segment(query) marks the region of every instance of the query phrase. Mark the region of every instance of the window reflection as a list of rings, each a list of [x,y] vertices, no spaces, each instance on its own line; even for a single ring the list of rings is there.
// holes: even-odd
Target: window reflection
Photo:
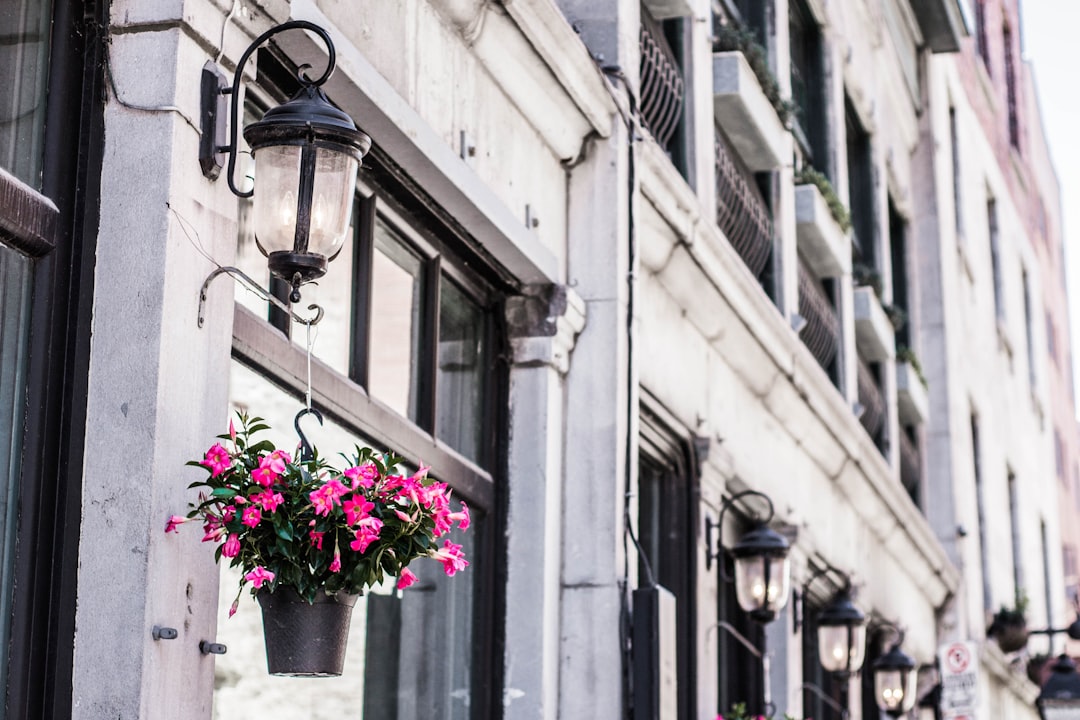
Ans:
[[[372,269],[372,303],[369,342],[369,393],[397,412],[415,421],[418,417],[418,363],[421,333],[422,259],[406,246],[400,236],[381,220],[376,220]]]
[[[39,0],[4,0],[0,5],[0,66],[5,69],[0,75],[0,165],[34,188],[40,188],[44,133],[44,119],[52,10],[52,3]]]
[[[473,566],[451,579],[445,576],[439,563],[421,558],[410,566],[420,580],[401,594],[394,590],[392,579],[385,586],[369,590],[357,603],[353,614],[344,671],[340,678],[276,678],[267,674],[260,610],[246,593],[234,618],[227,617],[239,580],[238,571],[222,567],[217,638],[228,647],[228,653],[215,659],[214,719],[251,718],[253,698],[258,704],[258,717],[273,720],[340,720],[346,717],[373,720],[469,720],[473,677],[473,616],[477,568]],[[291,420],[303,404],[252,370],[234,360],[230,380],[231,411],[242,409],[265,418],[273,430],[264,436],[282,447],[296,447]],[[305,423],[305,433],[325,451],[345,450],[364,440],[328,419],[322,428],[315,422]],[[450,541],[462,544],[472,563],[477,560],[476,540],[483,531],[483,514],[472,508],[473,526],[465,533],[451,532]]]
[[[11,616],[12,576],[18,504],[18,487],[22,446],[23,422],[26,409],[25,382],[30,309],[32,264],[28,258],[0,243],[0,647],[7,647],[9,631],[8,620]],[[0,687],[5,686],[6,663],[0,663]],[[5,714],[0,708],[0,718]]]
[[[437,419],[436,433],[438,437],[473,461],[481,462],[481,444],[483,435],[484,375],[486,364],[485,317],[480,307],[444,275],[440,287],[440,300],[437,393]]]

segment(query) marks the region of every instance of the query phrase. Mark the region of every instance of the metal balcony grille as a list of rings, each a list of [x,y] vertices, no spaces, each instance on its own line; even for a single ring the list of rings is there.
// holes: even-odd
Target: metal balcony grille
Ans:
[[[840,342],[840,325],[836,311],[820,283],[800,260],[798,270],[799,314],[806,320],[806,324],[799,334],[801,339],[824,370],[832,376],[831,364],[836,355]]]
[[[863,408],[860,418],[861,423],[875,443],[881,446],[881,435],[886,421],[886,407],[884,398],[874,373],[865,361],[860,356],[857,363],[857,373],[858,401]]]
[[[918,505],[920,501],[921,475],[921,459],[919,450],[916,444],[905,431],[901,431],[899,441],[900,465],[901,482],[911,498]]]
[[[677,127],[682,113],[685,96],[685,85],[679,65],[658,23],[643,8],[639,38],[641,63],[640,70],[640,112],[645,124],[658,144],[666,148]]]
[[[772,249],[772,224],[770,212],[750,172],[744,168],[720,130],[715,128],[715,164],[717,211],[717,224],[755,277],[760,277],[768,262]]]

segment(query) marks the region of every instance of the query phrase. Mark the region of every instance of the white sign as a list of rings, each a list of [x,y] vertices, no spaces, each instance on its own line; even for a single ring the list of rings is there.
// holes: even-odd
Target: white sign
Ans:
[[[939,663],[942,683],[941,708],[944,718],[951,720],[976,720],[976,710],[978,695],[978,657],[976,644],[972,642],[955,642],[942,645],[939,649]]]

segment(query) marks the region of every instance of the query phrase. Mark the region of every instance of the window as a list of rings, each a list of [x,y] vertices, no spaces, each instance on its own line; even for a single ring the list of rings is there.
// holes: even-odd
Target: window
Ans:
[[[792,96],[795,106],[793,131],[808,162],[832,179],[834,175],[828,151],[826,109],[826,93],[822,54],[821,31],[803,0],[792,0],[789,9],[789,28],[791,59],[790,75]]]
[[[469,238],[377,146],[365,159],[354,212],[352,234],[327,276],[304,288],[302,305],[319,303],[327,313],[310,338],[302,326],[274,323],[263,305],[238,297],[231,392],[233,405],[244,405],[286,430],[303,401],[308,341],[314,339],[312,372],[313,402],[327,417],[326,426],[313,431],[331,439],[326,446],[350,447],[353,441],[395,451],[412,462],[423,461],[469,505],[475,526],[454,542],[463,542],[471,563],[467,573],[450,581],[430,568],[417,567],[420,583],[399,596],[389,588],[367,592],[354,611],[345,682],[321,679],[312,686],[296,680],[287,695],[274,701],[298,716],[315,700],[343,715],[367,718],[474,720],[489,717],[500,700],[494,652],[495,640],[496,476],[507,370],[496,355],[496,317],[507,285],[481,261]],[[219,718],[244,714],[237,706],[264,679],[258,629],[223,617],[219,626],[232,633],[229,655],[219,660],[215,712]],[[253,238],[242,233],[240,255],[251,255]],[[231,578],[223,583],[223,609],[230,603]]]
[[[761,707],[764,683],[764,676],[760,656],[752,652],[725,628],[721,627],[717,631],[719,635],[719,667],[718,692],[721,708],[728,709],[738,703],[745,703],[749,712],[753,716],[764,713],[766,709]],[[751,619],[738,605],[735,583],[722,581],[719,590],[719,619],[731,626],[760,653],[764,646],[765,628]],[[734,562],[729,556],[721,559],[725,577],[734,577]],[[739,536],[750,528],[740,525],[732,536]]]
[[[0,703],[0,718],[70,717],[75,598],[73,579],[77,573],[83,439],[93,273],[83,274],[82,258],[93,258],[99,168],[97,151],[103,138],[92,131],[101,116],[103,90],[86,68],[102,66],[98,30],[106,24],[100,2],[8,0],[0,5],[0,55],[7,70],[0,79],[0,647],[4,648],[0,677],[7,703]]]
[[[972,445],[972,456],[976,498],[980,561],[982,577],[983,607],[988,612],[993,609],[993,599],[991,590],[989,556],[987,541],[986,508],[985,491],[981,468],[981,451],[978,417],[973,412],[970,418]]]
[[[852,222],[853,262],[871,271],[877,271],[878,267],[876,252],[876,224],[875,181],[870,136],[864,129],[850,100],[846,98],[845,105],[848,174],[849,180],[849,200]]]
[[[1017,83],[1012,33],[1009,24],[1003,26],[1003,37],[1006,83],[1008,119],[1008,126],[1010,142],[1014,148],[1019,149],[1020,145],[1020,136],[1019,113],[1017,90]]]
[[[821,695],[805,687],[802,692],[803,702],[802,717],[820,720],[840,720],[840,716],[835,709],[823,700],[821,694],[829,698],[842,707],[848,706],[844,683],[838,681],[833,674],[825,671],[821,664],[818,643],[818,617],[825,604],[820,602],[812,602],[808,596],[803,609],[802,642],[802,671],[803,683],[815,686]]]
[[[1034,346],[1032,304],[1028,272],[1022,269],[1021,275],[1024,306],[1025,331],[1029,384],[1033,390],[1036,386],[1035,350]]]
[[[958,238],[963,238],[964,231],[962,193],[962,175],[960,157],[960,140],[955,107],[950,106],[949,111],[953,188],[954,210],[955,227]]]
[[[891,307],[890,318],[894,326],[896,347],[911,347],[911,319],[909,293],[909,264],[907,240],[907,227],[905,219],[899,214],[890,196],[888,202],[893,300]]]
[[[1018,486],[1015,474],[1009,469],[1008,474],[1008,494],[1011,537],[1011,543],[1013,566],[1014,596],[1019,599],[1025,591],[1025,582],[1021,535],[1021,520],[1019,507]]]
[[[1042,568],[1043,592],[1045,604],[1045,609],[1048,628],[1054,617],[1054,606],[1052,589],[1051,572],[1051,554],[1047,526],[1045,520],[1040,522],[1040,535],[1042,559]]]
[[[637,529],[644,557],[639,560],[638,587],[646,587],[651,574],[655,582],[674,594],[676,601],[676,648],[678,687],[678,717],[682,720],[696,718],[696,614],[695,593],[697,484],[693,461],[685,445],[654,415],[646,411],[642,413],[642,431],[639,460]]]
[[[989,233],[991,265],[995,312],[998,319],[1003,321],[1005,314],[1001,269],[1000,242],[996,201],[991,195],[987,197],[987,220]]]
[[[986,0],[975,0],[976,50],[982,61],[984,67],[988,74],[992,75],[989,46],[988,42],[986,12]]]

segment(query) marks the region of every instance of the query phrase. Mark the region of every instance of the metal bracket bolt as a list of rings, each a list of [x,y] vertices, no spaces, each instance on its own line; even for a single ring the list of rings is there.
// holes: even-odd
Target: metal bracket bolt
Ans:
[[[200,652],[204,655],[212,654],[219,655],[224,655],[227,651],[226,645],[219,643],[213,643],[205,640],[200,642],[199,646]]]
[[[172,640],[178,638],[178,633],[176,629],[168,627],[164,627],[155,625],[152,630],[152,636],[155,641],[164,640]]]

